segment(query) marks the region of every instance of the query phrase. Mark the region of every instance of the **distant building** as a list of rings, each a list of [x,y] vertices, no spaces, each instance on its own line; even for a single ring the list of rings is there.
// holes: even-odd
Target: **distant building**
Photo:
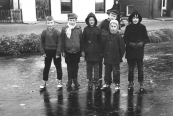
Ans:
[[[152,18],[169,17],[173,17],[173,0],[119,0],[121,5],[121,11],[125,13],[124,15],[127,16],[135,9],[139,11],[144,18]]]
[[[106,11],[111,8],[116,0],[0,0],[0,22],[22,22],[27,23],[39,21],[44,20],[47,15],[52,15],[56,21],[67,21],[67,14],[72,12],[77,14],[78,16],[78,21],[84,21],[87,15],[91,12],[95,13],[98,20],[100,21],[108,17]],[[173,0],[119,0],[119,2],[121,6],[121,11],[123,14],[123,16],[129,16],[132,11],[134,10],[138,10],[144,18],[152,18],[169,17],[173,17]]]

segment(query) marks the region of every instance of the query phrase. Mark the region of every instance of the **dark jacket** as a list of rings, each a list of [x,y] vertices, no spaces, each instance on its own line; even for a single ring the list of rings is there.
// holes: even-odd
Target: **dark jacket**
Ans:
[[[114,65],[118,65],[122,62],[122,58],[124,55],[125,50],[125,46],[124,41],[121,35],[117,33],[118,34],[111,34],[110,31],[107,35],[106,33],[105,39],[103,41],[104,57],[104,63],[112,64]]]
[[[81,44],[82,40],[81,42],[82,36],[82,31],[80,26],[77,26],[73,29],[72,30],[70,39],[67,37],[66,32],[66,28],[69,26],[64,26],[66,27],[63,27],[61,32],[62,44],[62,52],[66,51],[70,53],[76,53],[80,51],[81,51],[82,46],[81,45]]]
[[[85,60],[88,61],[99,61],[101,56],[101,50],[102,46],[101,33],[100,29],[96,26],[97,24],[97,20],[94,14],[92,13],[90,13],[87,17],[85,21],[88,26],[85,27],[83,31],[82,38],[83,51],[85,52]],[[89,24],[89,17],[94,17],[95,21],[95,23],[93,27],[92,28]]]
[[[147,42],[149,42],[149,39],[146,28],[142,23],[141,25],[142,18],[138,11],[135,11],[130,15],[128,21],[129,19],[130,24],[126,27],[124,35],[124,39],[126,46],[126,58],[129,59],[135,59],[133,58],[139,59],[143,59],[144,55],[144,47]],[[136,13],[139,17],[139,21],[138,24],[133,24],[132,19],[133,18]],[[137,47],[135,48],[130,45],[130,43],[134,43],[136,44],[140,42],[143,42],[143,45],[141,47]]]
[[[58,30],[54,29],[53,28],[52,32],[48,32],[47,28],[45,31],[44,29],[41,35],[41,44],[44,54],[45,52],[45,50],[56,50],[56,55],[60,56],[61,52],[62,43],[60,33]]]
[[[109,27],[110,21],[107,19],[103,20],[98,26],[99,30],[100,29],[103,36],[107,34],[108,32],[109,34]]]

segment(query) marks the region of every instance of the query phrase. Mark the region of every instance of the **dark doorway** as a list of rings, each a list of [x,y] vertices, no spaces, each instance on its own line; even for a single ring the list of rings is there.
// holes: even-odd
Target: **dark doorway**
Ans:
[[[51,0],[36,0],[36,16],[38,21],[40,21],[45,20],[46,16],[50,16],[51,14]]]

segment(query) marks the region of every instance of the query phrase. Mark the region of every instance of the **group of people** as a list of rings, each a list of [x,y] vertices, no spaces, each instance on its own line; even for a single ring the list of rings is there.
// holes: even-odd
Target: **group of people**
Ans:
[[[115,89],[118,90],[120,89],[120,64],[125,53],[126,52],[125,56],[127,60],[128,66],[128,79],[129,83],[128,88],[133,88],[134,74],[134,70],[136,63],[138,70],[138,80],[141,89],[144,89],[143,82],[144,78],[143,73],[143,68],[144,48],[145,44],[149,41],[146,28],[142,23],[141,25],[142,18],[138,11],[134,11],[129,17],[129,23],[125,30],[123,38],[121,33],[119,22],[117,21],[118,11],[113,9],[109,9],[107,13],[109,17],[103,21],[97,26],[97,19],[94,13],[89,13],[85,20],[87,25],[82,31],[81,27],[76,24],[78,16],[74,13],[69,13],[67,26],[63,27],[60,32],[54,28],[54,21],[52,16],[48,16],[46,19],[47,29],[43,30],[41,37],[41,44],[43,49],[45,60],[45,66],[43,72],[43,83],[39,88],[44,89],[48,80],[48,76],[52,59],[56,68],[57,74],[57,87],[62,89],[62,75],[61,56],[63,56],[67,65],[68,78],[67,85],[66,83],[67,88],[71,88],[73,82],[75,87],[75,88],[79,88],[80,85],[78,81],[78,71],[79,67],[80,57],[84,57],[86,63],[86,67],[88,83],[88,89],[93,89],[93,85],[95,84],[95,90],[104,89],[102,90],[109,89],[112,82],[115,84]],[[103,63],[105,66],[104,84],[102,86],[102,71]],[[111,75],[113,71],[113,76]]]

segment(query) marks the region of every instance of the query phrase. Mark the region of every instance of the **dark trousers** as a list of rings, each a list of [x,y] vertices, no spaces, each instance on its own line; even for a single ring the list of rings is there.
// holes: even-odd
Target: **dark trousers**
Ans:
[[[94,80],[96,81],[96,86],[99,86],[100,85],[99,80],[99,62],[97,61],[87,61],[87,79],[92,80],[93,80],[92,76],[93,74],[93,70],[94,68]]]
[[[103,63],[103,58],[101,58],[99,62],[99,79],[102,79],[102,75]]]
[[[112,82],[111,74],[113,70],[113,82],[117,84],[120,84],[120,65],[114,65],[105,63],[105,75],[104,79],[106,83],[110,85]]]
[[[79,65],[78,65],[80,61],[81,52],[74,53],[70,53],[65,51],[65,56],[66,54],[65,61],[67,65],[68,77],[69,79],[73,79],[77,78],[78,73]]]
[[[143,77],[144,79],[143,74],[143,59],[127,59],[128,67],[129,67],[128,80],[129,81],[131,82],[134,81],[134,69],[136,64],[137,64],[138,72],[138,82],[143,82]]]
[[[57,75],[57,79],[62,80],[62,71],[61,60],[61,56],[58,58],[56,58],[56,50],[46,50],[45,53],[46,53],[45,62],[44,60],[45,66],[43,72],[43,80],[46,81],[48,80],[48,77],[51,64],[52,60],[53,59],[55,67],[56,67]]]

